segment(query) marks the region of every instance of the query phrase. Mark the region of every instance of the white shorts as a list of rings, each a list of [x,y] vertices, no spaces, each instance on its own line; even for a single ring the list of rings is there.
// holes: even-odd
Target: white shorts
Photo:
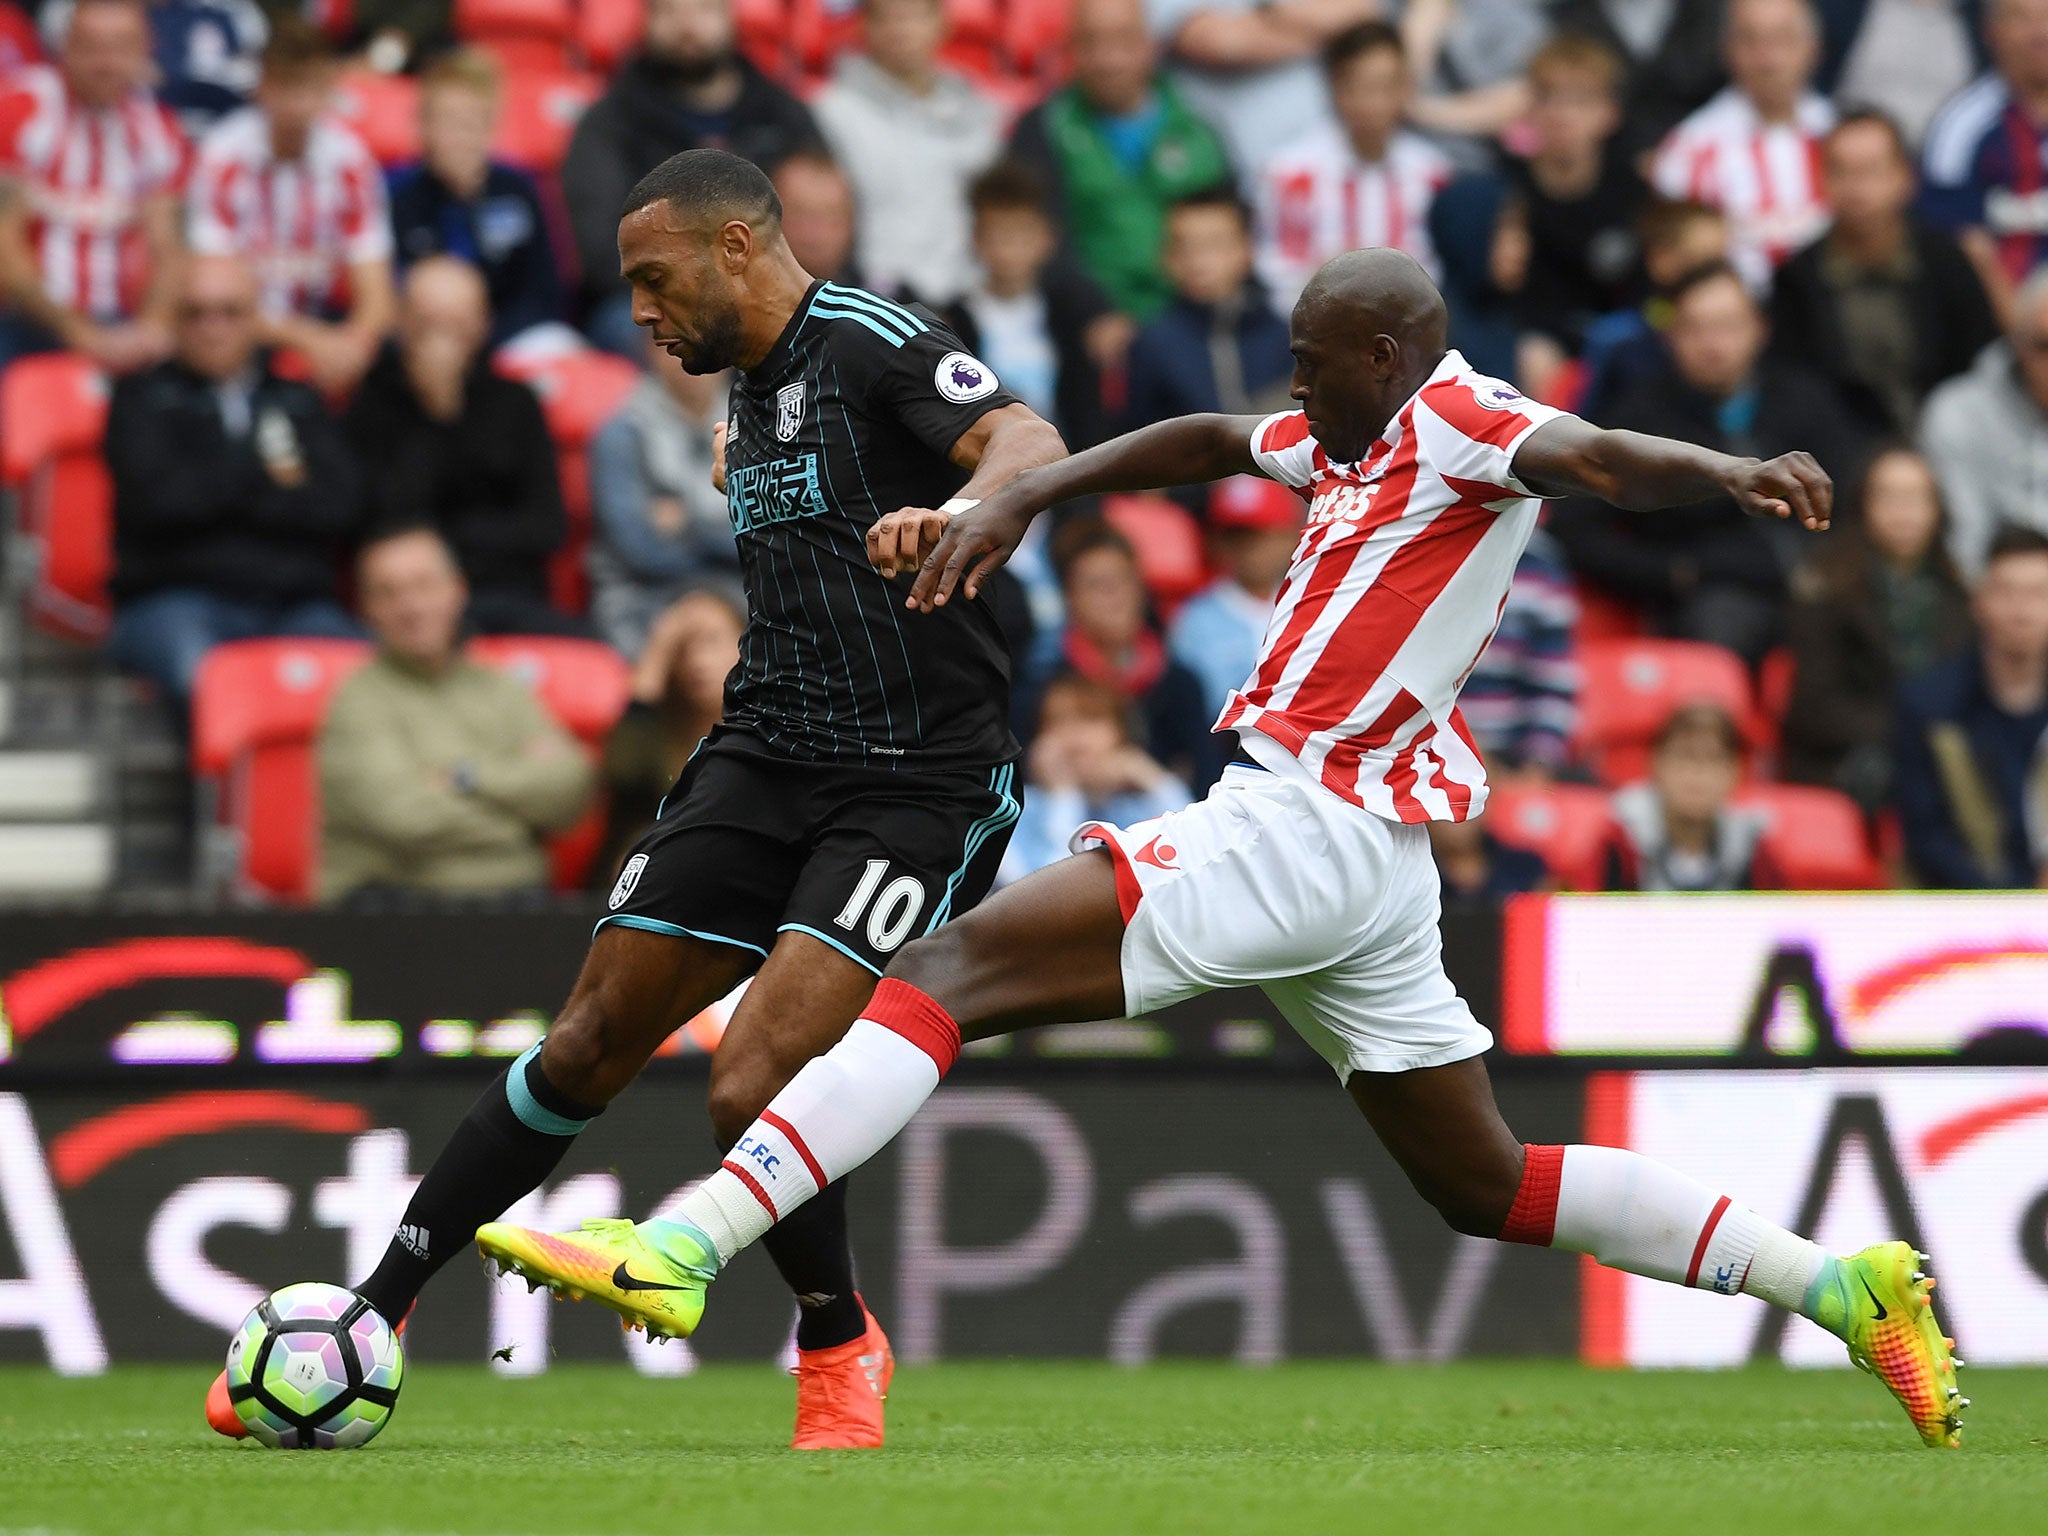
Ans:
[[[1397,1072],[1441,1065],[1479,1055],[1493,1043],[1443,971],[1439,931],[1440,888],[1425,826],[1392,823],[1347,803],[1307,778],[1305,773],[1233,765],[1203,802],[1121,829],[1092,822],[1074,834],[1074,849],[1103,845],[1112,855],[1126,925],[1121,954],[1127,1010],[1135,1017],[1217,988],[1260,986],[1298,1033],[1346,1079],[1354,1071]]]

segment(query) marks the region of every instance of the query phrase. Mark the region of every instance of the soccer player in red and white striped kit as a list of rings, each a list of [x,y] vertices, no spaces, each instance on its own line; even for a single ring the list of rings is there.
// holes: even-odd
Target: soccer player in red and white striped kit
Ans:
[[[1669,1167],[1617,1147],[1522,1145],[1499,1116],[1481,1054],[1493,1043],[1443,973],[1427,822],[1476,816],[1487,799],[1484,767],[1456,706],[1458,690],[1490,637],[1542,498],[1577,493],[1651,510],[1726,492],[1749,512],[1826,527],[1833,485],[1805,453],[1762,462],[1639,434],[1603,430],[1525,398],[1447,349],[1443,300],[1414,259],[1383,247],[1339,256],[1311,279],[1291,317],[1295,410],[1260,419],[1202,415],[1165,422],[1019,475],[978,503],[889,514],[869,532],[870,557],[884,572],[920,571],[906,601],[923,612],[978,591],[1040,510],[1076,495],[1141,489],[1256,471],[1296,488],[1310,514],[1253,672],[1221,713],[1245,754],[1202,803],[1128,827],[1083,826],[1072,855],[899,951],[866,1009],[839,1044],[801,1069],[672,1218],[553,1236],[495,1224],[477,1234],[485,1256],[562,1289],[593,1296],[656,1332],[688,1333],[719,1266],[818,1190],[867,1159],[909,1121],[955,1061],[962,1042],[1032,1025],[1148,1013],[1214,988],[1256,984],[1320,1053],[1417,1188],[1459,1232],[1580,1251],[1618,1269],[1721,1293],[1755,1295],[1826,1326],[1902,1400],[1926,1444],[1958,1444],[1962,1400],[1913,1249],[1889,1242],[1841,1259]]]

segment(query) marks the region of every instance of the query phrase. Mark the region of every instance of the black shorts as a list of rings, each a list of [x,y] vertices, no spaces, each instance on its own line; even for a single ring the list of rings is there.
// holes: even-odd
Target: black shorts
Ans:
[[[749,953],[757,966],[783,931],[804,931],[880,975],[898,948],[972,906],[988,892],[1021,809],[1015,761],[963,772],[901,771],[849,764],[803,762],[779,755],[745,732],[721,727],[697,750],[663,804],[654,826],[634,845],[608,898],[609,914],[600,921],[731,945]]]

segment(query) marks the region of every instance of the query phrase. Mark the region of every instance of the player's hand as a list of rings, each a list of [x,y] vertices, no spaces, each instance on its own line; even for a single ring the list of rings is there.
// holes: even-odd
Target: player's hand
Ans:
[[[726,494],[726,446],[729,422],[721,421],[714,426],[713,437],[713,458],[711,474],[711,482],[715,491],[722,496]]]
[[[870,561],[879,572],[889,578],[906,571],[917,571],[937,546],[953,518],[952,514],[925,508],[910,507],[882,516],[867,532],[867,548]]]
[[[1748,467],[1730,480],[1729,492],[1743,509],[1753,515],[1795,520],[1813,532],[1828,529],[1835,492],[1832,480],[1810,454],[1795,451]]]
[[[1029,526],[1032,512],[1012,510],[1000,492],[950,518],[937,542],[925,558],[905,605],[927,613],[947,603],[956,589],[963,589],[967,599],[977,598],[983,585],[1015,550]]]

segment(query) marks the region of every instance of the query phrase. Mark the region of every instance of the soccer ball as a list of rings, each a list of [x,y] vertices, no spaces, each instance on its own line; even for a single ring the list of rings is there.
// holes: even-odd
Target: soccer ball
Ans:
[[[365,1300],[343,1287],[303,1282],[283,1288],[263,1299],[245,1320],[229,1345],[225,1362],[230,1398],[253,1438],[267,1447],[290,1449],[342,1449],[363,1446],[382,1429],[394,1410],[404,1370],[403,1350],[395,1331]]]

